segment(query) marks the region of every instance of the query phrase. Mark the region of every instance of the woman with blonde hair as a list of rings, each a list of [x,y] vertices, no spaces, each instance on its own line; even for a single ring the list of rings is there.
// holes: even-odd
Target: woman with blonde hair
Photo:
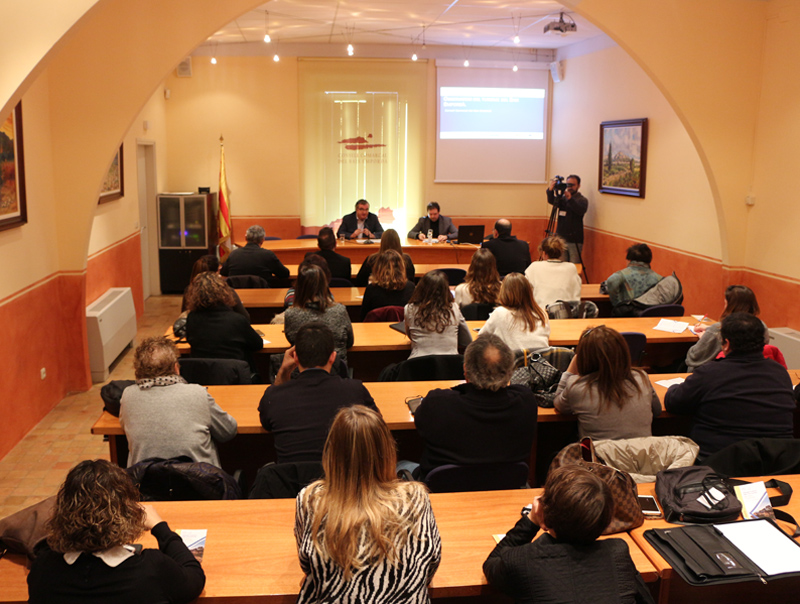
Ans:
[[[535,301],[532,288],[529,281],[521,273],[510,273],[503,280],[499,296],[499,306],[492,312],[480,333],[496,334],[513,350],[523,350],[534,351],[549,347],[550,325],[546,314]]]
[[[458,346],[465,347],[471,343],[472,337],[467,324],[458,306],[453,300],[446,275],[440,271],[431,271],[424,276],[414,291],[410,301],[405,307],[404,316],[406,332],[412,344],[412,350],[409,358],[430,355],[451,355],[458,354]]]
[[[306,576],[297,602],[429,602],[428,587],[441,559],[441,544],[438,530],[425,487],[419,482],[404,482],[397,479],[395,442],[383,419],[375,411],[357,405],[340,409],[332,423],[323,454],[324,478],[305,487],[297,497],[295,529],[300,565]]]
[[[561,260],[566,248],[566,242],[558,236],[548,236],[540,243],[539,250],[545,256],[545,260],[532,262],[524,272],[533,287],[535,300],[540,307],[545,309],[548,305],[561,300],[565,301],[580,300],[581,296],[581,280],[575,264]]]
[[[553,405],[559,412],[578,415],[579,438],[589,436],[595,439],[619,439],[651,436],[652,419],[661,413],[661,404],[645,372],[637,368],[632,368],[629,349],[623,337],[614,329],[602,325],[584,330],[576,349],[576,353],[567,371],[562,375]]]
[[[379,250],[366,258],[359,271],[356,277],[356,287],[365,287],[369,284],[370,277],[374,269],[374,265],[379,255],[388,250],[393,250],[398,252],[403,257],[407,279],[411,281],[415,280],[415,268],[412,260],[410,256],[403,252],[400,239],[398,233],[393,229],[387,229],[381,237]]]
[[[400,253],[394,250],[388,250],[380,253],[375,263],[371,283],[366,287],[362,303],[362,321],[373,309],[389,306],[403,306],[408,303],[413,293],[415,286],[414,282],[407,279],[405,263]]]
[[[500,289],[501,283],[494,254],[486,248],[479,248],[473,255],[463,283],[455,287],[455,302],[462,307],[473,303],[496,304]]]
[[[202,567],[177,534],[171,530],[151,505],[140,505],[138,490],[124,470],[105,460],[85,460],[70,470],[57,495],[54,510],[48,524],[47,546],[38,552],[28,576],[29,602],[52,604],[79,602],[111,602],[122,604],[138,604],[144,602],[164,602],[187,603],[196,599],[204,589],[205,577]],[[144,530],[149,530],[158,542],[158,550],[145,549],[138,553],[132,544],[140,538]]]

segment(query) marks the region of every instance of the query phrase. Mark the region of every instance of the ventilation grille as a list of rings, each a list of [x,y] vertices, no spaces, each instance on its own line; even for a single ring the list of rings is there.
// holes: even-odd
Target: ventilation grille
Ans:
[[[192,77],[192,66],[191,57],[184,58],[184,60],[180,62],[176,70],[177,77],[182,77],[187,78]]]

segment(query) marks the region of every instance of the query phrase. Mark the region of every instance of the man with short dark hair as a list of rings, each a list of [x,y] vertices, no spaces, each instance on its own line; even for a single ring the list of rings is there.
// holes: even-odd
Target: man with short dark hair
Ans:
[[[563,262],[582,263],[581,253],[583,246],[583,218],[588,208],[588,200],[579,191],[581,180],[579,176],[572,174],[565,179],[566,188],[563,195],[556,195],[554,191],[556,179],[551,179],[546,193],[548,203],[556,207],[558,216],[557,221],[556,234],[562,237],[567,243],[567,248],[561,258]]]
[[[290,273],[273,252],[261,247],[264,241],[265,235],[264,229],[258,225],[252,225],[246,232],[246,245],[233,250],[223,265],[221,271],[221,276],[256,275],[269,281],[275,278],[288,278]]]
[[[432,201],[427,204],[427,215],[419,218],[418,223],[408,232],[408,238],[423,240],[427,239],[429,230],[432,235],[432,240],[442,242],[457,238],[458,234],[458,230],[455,226],[450,218],[440,214],[440,207],[437,201]]]
[[[330,227],[322,227],[318,233],[317,240],[319,252],[308,252],[305,256],[306,260],[312,254],[318,255],[327,261],[332,277],[350,280],[352,273],[351,259],[336,252],[336,238],[333,231]]]
[[[487,334],[477,338],[466,348],[464,370],[467,383],[448,389],[431,390],[417,408],[414,419],[417,430],[425,445],[419,470],[423,478],[435,467],[447,464],[473,465],[478,464],[528,462],[537,429],[537,404],[530,387],[519,385],[509,385],[514,363],[514,354],[498,336]]]
[[[361,199],[356,202],[355,208],[355,212],[344,216],[340,225],[337,231],[337,237],[344,236],[349,239],[373,239],[381,237],[383,230],[377,216],[369,211],[370,204],[366,199]]]
[[[764,358],[764,326],[760,319],[748,313],[736,311],[722,320],[720,335],[724,357],[699,366],[682,384],[669,387],[664,402],[666,412],[692,416],[692,425],[689,435],[700,447],[699,461],[729,445],[748,438],[793,438],[793,420],[796,404],[793,397],[791,380],[787,371],[773,360]]]
[[[627,267],[612,274],[601,286],[601,291],[607,292],[613,308],[611,316],[624,317],[637,315],[637,310],[632,303],[637,298],[642,295],[659,282],[663,278],[649,267],[652,260],[652,252],[647,244],[640,243],[629,246],[626,256],[628,263]]]
[[[496,258],[497,269],[501,277],[513,272],[524,273],[531,262],[529,242],[518,240],[516,236],[511,235],[512,225],[508,219],[498,219],[495,224],[491,239],[482,243],[482,247],[489,249]]]
[[[341,407],[360,404],[379,412],[370,394],[360,380],[344,379],[329,372],[336,358],[333,332],[322,322],[310,322],[301,327],[295,337],[295,346],[286,351],[283,362],[274,385],[267,388],[259,405],[260,420],[264,429],[273,433],[278,463],[304,461],[321,461],[324,445],[331,422]],[[295,367],[301,372],[296,379],[290,379]]]

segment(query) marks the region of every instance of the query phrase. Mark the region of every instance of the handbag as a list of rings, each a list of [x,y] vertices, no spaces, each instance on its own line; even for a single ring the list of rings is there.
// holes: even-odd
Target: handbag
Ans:
[[[179,341],[186,337],[186,328],[188,315],[189,311],[184,311],[175,321],[173,324],[173,333],[178,340]]]
[[[611,492],[614,503],[614,513],[611,521],[602,534],[611,534],[624,532],[642,525],[645,520],[638,501],[638,492],[636,484],[629,474],[606,465],[602,459],[596,455],[591,438],[587,437],[578,442],[566,446],[557,454],[550,466],[548,472],[567,465],[578,465],[585,468],[605,482]]]
[[[523,349],[515,352],[514,370],[509,383],[528,386],[533,392],[539,407],[552,408],[555,395],[561,376],[562,372],[545,360],[540,354]]]
[[[656,476],[655,491],[667,522],[718,523],[736,520],[741,512],[741,504],[736,496],[732,485],[725,478],[718,474],[709,466],[689,466],[662,470]]]
[[[0,520],[0,558],[7,552],[26,554],[30,560],[34,558],[37,546],[45,540],[48,533],[46,524],[52,514],[55,504],[55,495],[41,501]]]

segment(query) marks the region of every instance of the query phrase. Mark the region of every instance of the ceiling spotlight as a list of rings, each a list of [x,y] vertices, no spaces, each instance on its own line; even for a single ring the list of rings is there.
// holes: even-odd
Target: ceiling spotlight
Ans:
[[[279,62],[280,60],[280,58],[278,54],[276,53],[273,57],[273,61],[275,62]]]
[[[264,38],[263,38],[265,43],[270,43],[271,41],[271,37],[269,34],[269,16],[268,11],[265,11],[265,33]]]
[[[348,54],[349,56],[353,56],[354,52],[354,48],[352,44],[348,44],[347,49]]]
[[[411,58],[413,62],[418,60],[418,57],[416,53],[413,53]]]
[[[217,64],[217,60],[216,57],[212,56],[211,60],[211,64],[215,65]]]
[[[469,67],[469,60],[467,59],[465,59],[464,64],[463,62],[464,67]]]
[[[519,44],[520,42],[520,37],[517,35],[515,35],[513,39],[513,41],[515,44]]]
[[[264,37],[264,42],[266,43],[270,43],[271,41],[271,37],[269,34],[265,34]]]
[[[517,72],[518,70],[518,66],[515,64],[514,63],[512,70],[513,72]]]

